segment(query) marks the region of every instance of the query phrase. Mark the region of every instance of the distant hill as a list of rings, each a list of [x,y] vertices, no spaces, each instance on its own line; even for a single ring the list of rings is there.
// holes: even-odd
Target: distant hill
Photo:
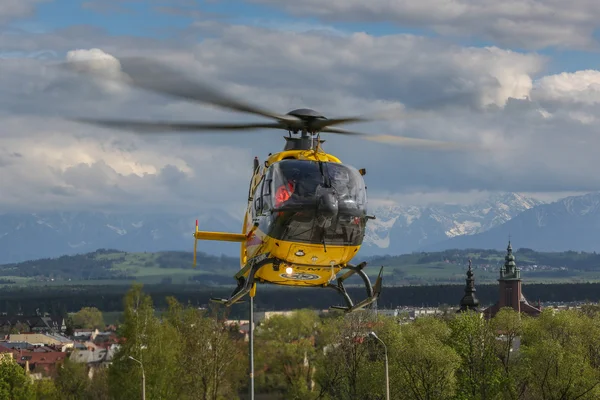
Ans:
[[[600,251],[600,191],[580,196],[573,196],[548,204],[538,205],[521,213],[508,221],[484,232],[468,236],[461,236],[421,247],[422,251],[438,251],[455,248],[459,249],[474,248],[503,249],[510,235],[515,246],[535,249],[539,251],[565,251],[570,250],[591,252]]]
[[[192,251],[194,243],[195,220],[198,219],[201,230],[241,232],[242,221],[221,210],[209,209],[198,213],[180,214],[170,212],[160,213],[126,213],[74,212],[50,212],[30,214],[24,213],[11,213],[0,215],[0,264],[86,253],[105,248],[129,252]],[[239,254],[239,244],[230,242],[198,241],[198,250],[217,255],[224,254],[232,256]]]
[[[136,281],[147,283],[182,283],[197,282],[209,285],[227,285],[233,283],[232,277],[239,268],[239,260],[230,257],[209,255],[201,252],[197,253],[197,267],[193,268],[193,252],[183,252],[130,253],[113,250],[101,249],[91,253],[53,258],[41,259],[9,264],[0,265],[0,277],[5,283],[24,284],[34,284],[38,283],[58,285],[86,282],[93,284],[126,284]]]
[[[0,265],[0,284],[35,285],[72,285],[77,284],[100,285],[130,284],[134,281],[150,284],[172,284],[191,283],[211,286],[234,285],[233,275],[240,269],[237,258],[199,253],[197,269],[192,267],[192,252],[129,253],[105,249],[86,254]],[[398,256],[360,258],[368,261],[367,272],[372,278],[379,272],[379,266],[384,266],[384,285],[418,285],[464,283],[468,260],[472,259],[476,283],[496,283],[506,251],[469,249],[427,253],[415,253]],[[514,252],[525,282],[577,282],[600,281],[600,256],[593,253],[563,252],[559,253],[539,252],[528,249],[519,249]],[[359,283],[359,278],[353,276],[348,285]]]

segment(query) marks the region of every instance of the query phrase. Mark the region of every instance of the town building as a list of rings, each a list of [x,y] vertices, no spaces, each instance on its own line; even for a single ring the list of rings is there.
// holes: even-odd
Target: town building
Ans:
[[[12,332],[14,328],[22,328],[20,330],[27,332],[50,332],[61,333],[66,330],[66,322],[64,317],[60,315],[33,315],[29,316],[19,315],[0,315],[0,333],[8,334]]]

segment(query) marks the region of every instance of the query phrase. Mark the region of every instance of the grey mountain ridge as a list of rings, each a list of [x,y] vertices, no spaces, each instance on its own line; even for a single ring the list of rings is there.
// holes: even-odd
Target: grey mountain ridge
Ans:
[[[541,251],[558,251],[571,250],[600,251],[600,193],[592,193],[582,196],[571,197],[549,204],[514,193],[496,195],[472,205],[440,205],[425,207],[390,205],[381,207],[370,207],[369,212],[378,218],[368,222],[368,228],[359,258],[383,255],[396,255],[419,251],[437,251],[452,248],[483,248],[503,250],[510,233],[514,245]],[[240,232],[242,224],[241,218],[213,208],[197,214],[154,213],[150,214],[135,213],[119,214],[92,212],[51,212],[32,214],[6,213],[0,216],[0,264],[86,253],[102,248],[132,252],[179,251],[192,252],[194,242],[192,234],[195,228],[195,220],[199,219],[200,228],[206,230]],[[239,256],[239,243],[198,241],[198,250],[215,255]]]
[[[571,196],[552,203],[539,205],[521,213],[509,221],[484,232],[470,236],[456,237],[420,248],[419,251],[436,251],[448,249],[484,248],[502,250],[509,236],[514,244],[522,248],[528,248],[538,251],[582,251],[589,252],[600,251],[600,192],[594,192],[579,196]]]
[[[521,213],[544,203],[538,200],[515,193],[504,193],[491,196],[483,201],[468,205],[461,205],[443,204],[420,207],[413,206],[407,207],[395,205],[382,206],[371,209],[378,219],[369,222],[365,242],[365,246],[361,249],[364,255],[376,255],[381,254],[396,255],[409,253],[439,243],[443,243],[451,237],[466,237],[483,232],[505,223]]]
[[[12,263],[43,258],[52,258],[64,255],[82,254],[95,251],[100,248],[113,249],[131,252],[178,251],[193,251],[195,223],[197,218],[202,229],[219,231],[226,230],[237,232],[241,230],[242,222],[222,210],[207,210],[201,214],[146,214],[138,213],[124,214],[92,212],[50,212],[31,214],[8,214],[0,215],[0,264]],[[198,250],[211,254],[239,255],[239,243],[198,241]]]

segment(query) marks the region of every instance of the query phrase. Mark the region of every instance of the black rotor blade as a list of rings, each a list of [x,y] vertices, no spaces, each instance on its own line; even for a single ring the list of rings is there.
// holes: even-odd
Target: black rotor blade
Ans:
[[[151,133],[171,131],[191,132],[198,131],[233,131],[259,129],[265,128],[268,129],[280,129],[286,127],[278,123],[234,124],[204,123],[186,123],[164,122],[117,120],[94,119],[84,118],[71,118],[72,121],[90,124],[104,127],[128,130],[145,133]]]
[[[391,135],[373,135],[359,132],[349,131],[338,128],[324,128],[321,132],[349,135],[355,136],[359,136],[367,140],[383,143],[412,147],[428,149],[451,150],[483,150],[480,146],[464,143],[433,140]]]
[[[321,120],[311,121],[310,127],[317,130],[321,130],[327,127],[337,125],[360,122],[370,122],[384,120],[402,120],[414,118],[419,118],[430,115],[431,111],[407,109],[403,106],[375,112],[361,116],[343,117]]]
[[[326,127],[350,123],[361,122],[367,122],[372,120],[368,118],[358,117],[343,117],[345,118],[340,118],[321,120],[315,120],[310,122],[310,127],[314,129],[320,130]]]
[[[62,68],[81,73],[86,73],[100,79],[109,80],[128,84],[135,87],[159,93],[204,103],[236,111],[249,113],[292,123],[300,121],[293,116],[274,113],[232,98],[216,89],[189,77],[184,77],[183,71],[178,71],[156,60],[140,57],[127,57],[119,59],[121,70],[126,76],[118,77],[112,74],[105,74],[94,65],[94,60],[73,61],[61,64]]]

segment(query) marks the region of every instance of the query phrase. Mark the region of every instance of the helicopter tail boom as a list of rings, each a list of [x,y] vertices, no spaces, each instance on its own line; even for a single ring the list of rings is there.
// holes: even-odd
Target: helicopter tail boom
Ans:
[[[194,233],[194,237],[195,239],[194,244],[193,265],[196,266],[197,242],[199,240],[226,241],[231,242],[243,242],[247,240],[247,235],[239,233],[218,232],[204,231],[200,231],[198,225],[198,220],[196,220],[196,229]]]

